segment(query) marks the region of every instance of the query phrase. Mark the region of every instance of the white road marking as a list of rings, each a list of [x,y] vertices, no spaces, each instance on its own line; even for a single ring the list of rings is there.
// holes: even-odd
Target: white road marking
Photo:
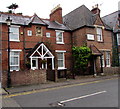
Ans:
[[[60,103],[64,103],[69,102],[75,100],[84,98],[96,95],[101,94],[106,92],[108,91],[102,91],[98,92],[91,94],[86,95],[74,98],[62,101],[60,101]]]

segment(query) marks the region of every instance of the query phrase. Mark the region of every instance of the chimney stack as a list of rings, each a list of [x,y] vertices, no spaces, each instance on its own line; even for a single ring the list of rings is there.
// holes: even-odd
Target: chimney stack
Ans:
[[[61,9],[60,5],[58,5],[53,9],[51,10],[50,19],[50,21],[57,21],[57,22],[62,24],[63,23],[62,14],[62,7]]]
[[[98,8],[98,4],[97,4],[91,8],[94,8],[90,11],[94,14],[98,14],[100,17],[100,9]]]

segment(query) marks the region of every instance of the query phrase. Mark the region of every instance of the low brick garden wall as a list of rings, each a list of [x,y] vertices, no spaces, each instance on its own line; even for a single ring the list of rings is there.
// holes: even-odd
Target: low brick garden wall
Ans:
[[[116,74],[120,74],[120,67],[104,67],[103,70],[104,74],[109,75]]]
[[[46,70],[26,70],[22,71],[15,71],[11,72],[11,86],[15,86],[26,85],[34,84],[45,83],[46,81]],[[7,85],[7,72],[4,72],[2,76],[2,87],[6,87]]]

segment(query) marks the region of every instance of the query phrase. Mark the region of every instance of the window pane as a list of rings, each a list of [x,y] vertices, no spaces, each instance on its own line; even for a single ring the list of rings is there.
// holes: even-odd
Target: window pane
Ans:
[[[64,67],[63,64],[63,60],[58,60],[58,67]]]
[[[18,34],[16,34],[10,33],[10,40],[19,40],[19,38]]]
[[[10,27],[10,40],[19,40],[19,28],[17,27]]]
[[[120,45],[120,34],[118,34],[117,39],[118,45]]]
[[[63,36],[62,38],[63,33],[61,32],[56,32],[56,41],[59,42],[63,42],[63,38],[62,40]]]
[[[63,59],[63,53],[59,53],[57,54],[58,58],[59,59]]]
[[[19,70],[19,66],[10,66],[10,70]]]
[[[32,67],[36,67],[36,60],[32,60]]]
[[[19,52],[17,51],[11,51],[10,54],[10,70],[19,70]]]
[[[106,52],[106,66],[110,66],[110,52]]]
[[[97,39],[98,41],[102,41],[102,28],[97,28]]]

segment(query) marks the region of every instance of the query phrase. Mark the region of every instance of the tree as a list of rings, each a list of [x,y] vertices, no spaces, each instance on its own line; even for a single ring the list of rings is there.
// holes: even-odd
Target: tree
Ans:
[[[18,8],[18,6],[15,2],[15,4],[13,4],[7,7],[9,9],[11,10],[9,11],[16,11],[14,10]]]
[[[89,48],[86,46],[77,47],[73,46],[72,49],[74,60],[74,69],[77,70],[82,70],[82,72],[85,72],[86,68],[87,68],[88,62],[90,58],[91,54],[91,52],[90,48]]]

